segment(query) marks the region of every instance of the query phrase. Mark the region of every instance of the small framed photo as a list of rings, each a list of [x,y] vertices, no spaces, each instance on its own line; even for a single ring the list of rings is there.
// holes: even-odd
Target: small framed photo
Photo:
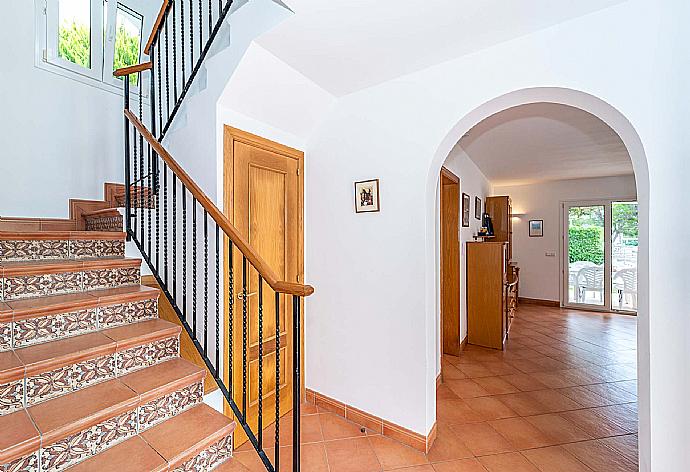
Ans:
[[[482,210],[482,201],[479,197],[475,197],[475,219],[480,220],[481,220]]]
[[[543,220],[530,220],[529,223],[529,237],[543,237]]]
[[[470,210],[471,202],[469,194],[462,193],[462,227],[469,227],[470,223]]]
[[[379,179],[373,179],[365,181],[355,182],[355,209],[356,213],[376,212],[380,212],[379,187]]]

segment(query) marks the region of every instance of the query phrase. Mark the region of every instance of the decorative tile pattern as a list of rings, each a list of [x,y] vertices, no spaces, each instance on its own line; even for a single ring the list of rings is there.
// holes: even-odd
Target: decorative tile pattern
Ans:
[[[226,461],[232,456],[232,436],[227,436],[209,447],[191,459],[174,469],[174,472],[184,472],[209,471]]]
[[[8,464],[4,465],[0,465],[0,472],[39,472],[39,451],[36,452],[16,460]]]
[[[42,447],[41,456],[41,472],[54,472],[65,469],[93,455],[94,445],[93,428],[91,428],[74,434],[66,438],[47,446]]]
[[[106,231],[121,232],[123,229],[123,219],[121,215],[118,216],[94,218],[85,218],[87,232],[88,231]]]
[[[139,433],[151,427],[177,415],[186,410],[202,402],[204,389],[202,382],[198,382],[183,389],[169,394],[139,406]]]
[[[82,334],[94,331],[98,329],[98,321],[97,310],[95,309],[87,309],[61,315],[62,321],[62,328],[60,333],[60,337],[68,337]]]
[[[5,277],[4,292],[4,300],[13,300],[32,297],[70,293],[81,291],[82,287],[82,276],[81,272],[67,272],[63,273],[25,276]]]
[[[51,341],[59,338],[63,325],[63,318],[59,315],[52,315],[42,317],[18,320],[14,321],[13,325],[14,333],[14,347],[18,348],[40,343]]]
[[[137,410],[132,410],[114,418],[108,420],[91,428],[94,441],[94,449],[93,453],[96,454],[125,440],[132,436],[137,434]]]
[[[140,283],[140,279],[139,268],[118,268],[114,269],[101,269],[86,271],[83,272],[83,285],[85,290],[91,290],[103,288],[110,288],[125,285],[131,285]]]
[[[155,318],[158,316],[157,303],[156,299],[146,300],[102,307],[99,311],[99,321],[101,329],[109,328],[132,323]]]
[[[68,240],[4,240],[0,242],[0,261],[42,260],[65,259],[68,257]]]
[[[89,360],[73,365],[72,386],[73,390],[79,390],[91,385],[111,379],[115,377],[115,355],[109,355]]]
[[[13,323],[0,323],[0,352],[6,351],[11,349],[12,345],[12,331]]]
[[[116,363],[117,375],[119,376],[157,364],[173,358],[179,357],[179,337],[176,336],[140,346],[136,346],[116,353]]]
[[[49,399],[68,393],[72,391],[72,366],[65,366],[54,370],[26,378],[26,402],[28,407]]]
[[[19,380],[0,385],[0,415],[4,415],[23,408],[24,388],[23,378]]]
[[[105,258],[124,257],[124,241],[120,240],[72,240],[69,244],[70,259]]]

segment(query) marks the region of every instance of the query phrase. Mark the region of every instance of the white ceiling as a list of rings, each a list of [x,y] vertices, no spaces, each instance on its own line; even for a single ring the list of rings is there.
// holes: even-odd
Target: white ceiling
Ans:
[[[600,119],[580,109],[559,104],[539,103],[512,108],[492,116],[481,122],[460,140],[459,144],[489,180],[495,185],[516,185],[547,181],[633,174],[632,164],[627,149],[618,135]]]
[[[626,0],[314,0],[283,0],[296,14],[258,39],[260,44],[282,60],[334,95],[341,96],[444,61],[456,58],[555,24],[605,8]]]

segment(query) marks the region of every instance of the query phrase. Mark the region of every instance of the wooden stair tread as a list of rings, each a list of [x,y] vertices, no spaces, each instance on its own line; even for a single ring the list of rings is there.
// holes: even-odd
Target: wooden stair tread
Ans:
[[[205,404],[200,404],[142,433],[141,436],[165,459],[169,462],[171,470],[202,451],[206,448],[232,433],[236,424],[232,420]]]
[[[101,333],[114,341],[117,345],[117,352],[133,346],[151,342],[179,335],[181,331],[181,327],[173,323],[156,318],[151,320],[130,324],[104,330]]]
[[[158,398],[181,388],[187,385],[202,381],[206,373],[204,369],[200,368],[192,363],[181,358],[176,358],[118,378],[124,384],[140,396],[141,403],[145,403],[155,398]]]
[[[126,238],[126,232],[86,231],[0,231],[0,241],[7,240],[120,240],[124,241]]]
[[[22,409],[13,413],[4,416],[0,416],[0,449],[0,464],[5,464],[21,457],[37,449],[40,445],[40,435],[26,411]]]
[[[103,421],[135,408],[138,403],[138,395],[117,379],[113,379],[44,402],[31,407],[27,410],[39,431],[44,445],[57,441],[77,432],[88,428]]]
[[[91,472],[95,471],[104,472],[162,472],[168,470],[167,462],[147,443],[139,436],[135,436],[70,468],[70,472]]]
[[[114,216],[120,216],[120,211],[116,208],[107,208],[95,211],[82,213],[83,218],[105,217]]]
[[[108,305],[155,298],[159,296],[160,291],[143,285],[132,285],[113,288],[102,289],[59,295],[52,295],[8,301],[0,304],[0,321],[4,320],[33,318],[58,313],[65,313]],[[11,317],[7,318],[8,312],[3,311],[3,305],[7,306]]]
[[[139,267],[141,264],[141,259],[135,258],[120,258],[118,259],[62,260],[41,260],[0,262],[0,268],[4,277],[14,276],[47,274],[51,273],[74,272],[89,270],[120,268],[128,268]]]

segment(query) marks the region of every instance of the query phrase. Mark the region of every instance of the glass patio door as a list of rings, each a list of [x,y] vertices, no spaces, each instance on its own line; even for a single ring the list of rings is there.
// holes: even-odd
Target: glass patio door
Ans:
[[[604,311],[614,311],[637,312],[637,202],[604,200],[587,202],[568,202],[563,204],[563,294],[562,298],[564,306]]]

